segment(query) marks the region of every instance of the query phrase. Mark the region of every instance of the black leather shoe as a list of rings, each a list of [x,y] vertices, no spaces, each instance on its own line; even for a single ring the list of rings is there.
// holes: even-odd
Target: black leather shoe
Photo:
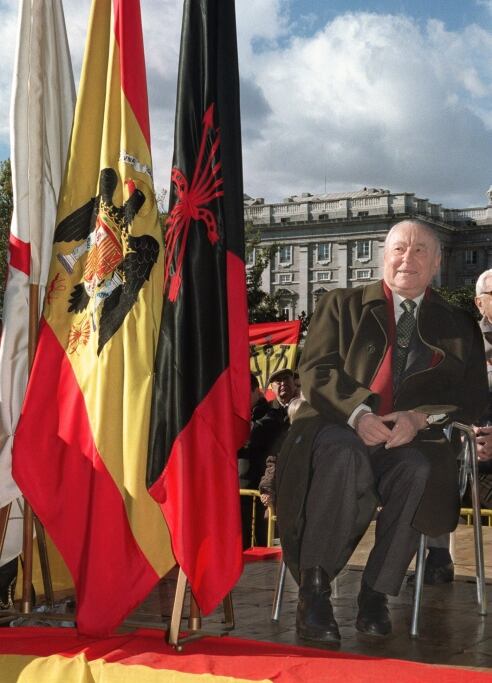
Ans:
[[[439,585],[454,582],[454,564],[452,561],[446,564],[435,566],[427,563],[425,564],[424,575],[424,585]],[[407,584],[411,586],[415,585],[415,574],[413,573],[407,578]]]
[[[296,630],[299,637],[308,640],[329,643],[339,643],[341,638],[330,600],[331,592],[330,582],[328,576],[320,566],[301,571],[299,597],[296,620]]]
[[[392,627],[387,602],[387,595],[376,591],[363,582],[361,586],[361,590],[358,597],[359,610],[356,622],[356,627],[358,631],[369,635],[381,636],[385,636],[391,633]]]

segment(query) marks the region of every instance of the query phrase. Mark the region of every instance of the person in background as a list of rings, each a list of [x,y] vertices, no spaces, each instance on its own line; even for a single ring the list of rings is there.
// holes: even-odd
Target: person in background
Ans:
[[[253,391],[253,385],[258,380],[251,374],[252,402],[256,401],[253,407],[250,437],[248,441],[238,454],[240,481],[240,488],[258,489],[261,478],[265,470],[267,457],[271,454],[284,437],[288,427],[287,406],[296,393],[292,370],[287,368],[277,370],[271,374],[268,383],[271,387],[275,397],[271,402],[267,402],[261,394],[258,385]],[[249,498],[243,497],[241,501],[243,537],[243,547],[248,548],[251,544],[251,502]],[[256,545],[265,545],[267,534],[266,525],[259,520],[256,526]]]
[[[488,404],[486,412],[474,427],[476,435],[477,455],[479,463],[479,490],[480,504],[482,508],[492,508],[492,268],[481,273],[476,282],[476,290],[475,303],[481,315],[479,326],[481,330],[484,344],[488,382]],[[428,538],[428,553],[425,564],[424,581],[425,585],[438,585],[446,583],[451,583],[454,579],[454,564],[449,550],[450,544],[449,534],[445,534],[436,538]],[[463,502],[465,506],[471,506],[471,497],[468,491]],[[409,577],[409,583],[413,585],[415,578],[413,574]]]
[[[268,457],[267,455],[265,471],[259,483],[260,499],[264,506],[275,505],[275,475],[277,456],[277,450],[270,455]],[[303,397],[302,396],[292,398],[287,409],[287,415],[290,423],[292,423],[295,415],[304,401]],[[282,443],[278,444],[280,448]]]

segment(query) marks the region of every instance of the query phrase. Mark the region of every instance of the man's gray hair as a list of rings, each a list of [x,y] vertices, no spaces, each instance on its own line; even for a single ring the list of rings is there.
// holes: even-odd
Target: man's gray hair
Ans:
[[[436,246],[436,250],[437,254],[441,255],[441,243],[439,238],[431,224],[419,219],[405,219],[401,221],[392,226],[392,228],[388,232],[385,239],[384,247],[386,250],[390,237],[394,231],[404,224],[411,224],[417,226],[421,228],[431,237],[434,242]]]
[[[485,293],[485,281],[488,277],[492,277],[492,269],[488,269],[480,274],[476,282],[475,291],[476,289],[476,296],[479,296]]]

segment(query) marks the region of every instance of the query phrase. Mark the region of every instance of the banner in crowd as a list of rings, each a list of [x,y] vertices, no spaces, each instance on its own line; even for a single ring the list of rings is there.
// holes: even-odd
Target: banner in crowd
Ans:
[[[93,0],[78,98],[64,182],[60,196],[52,256],[38,346],[14,443],[13,470],[15,479],[56,544],[72,574],[76,586],[77,625],[80,632],[100,636],[109,633],[146,596],[159,579],[175,564],[167,528],[158,504],[148,494],[145,478],[153,366],[162,306],[163,253],[153,184],[145,69],[139,0]]]
[[[234,1],[184,0],[170,203],[166,240],[164,305],[155,372],[148,468],[149,491],[161,505],[171,533],[174,555],[187,577],[202,612],[209,613],[232,588],[242,572],[242,550],[238,487],[237,450],[248,439],[250,418],[250,394],[246,284],[244,254],[243,195],[238,71]]]
[[[286,322],[274,322],[250,324],[249,329],[250,370],[258,379],[262,390],[266,391],[268,387],[268,379],[274,371],[285,368],[295,369],[296,365],[296,359],[301,327],[301,320]]]
[[[13,436],[18,421],[27,383],[28,370],[29,292],[30,285],[39,285],[39,301],[42,302],[48,275],[59,191],[61,186],[72,124],[75,101],[75,91],[61,0],[48,3],[43,0],[22,0],[19,4],[19,22],[11,101],[11,161],[13,200],[14,206],[10,232],[8,277],[4,296],[3,327],[0,345],[0,509],[21,496],[11,474]],[[16,501],[12,508],[0,566],[19,555],[22,548],[22,516],[20,502]]]

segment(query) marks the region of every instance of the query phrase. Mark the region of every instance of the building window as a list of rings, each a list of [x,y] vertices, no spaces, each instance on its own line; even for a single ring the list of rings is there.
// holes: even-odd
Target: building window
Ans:
[[[370,242],[369,240],[360,240],[356,242],[355,248],[355,252],[356,260],[362,261],[366,261],[370,259],[371,255]]]
[[[332,278],[332,272],[330,271],[321,271],[317,273],[317,281],[330,281]]]
[[[474,286],[476,283],[476,279],[473,277],[465,277],[464,280],[464,285],[467,286]]]
[[[284,284],[291,283],[292,281],[292,274],[290,273],[283,273],[285,274],[280,274],[279,278],[279,282],[280,284]]]
[[[359,211],[358,213],[358,217],[364,217],[369,216],[369,211]]]
[[[249,266],[253,266],[255,262],[255,252],[254,248],[249,250],[246,253],[246,265]]]
[[[288,306],[286,306],[281,309],[281,310],[283,318],[288,321],[289,320],[291,319],[291,308]]]
[[[355,271],[355,279],[362,280],[363,280],[371,279],[371,269],[358,269],[356,270]]]
[[[477,250],[472,249],[468,249],[466,250],[465,251],[465,264],[468,265],[476,265],[478,260],[478,255]]]
[[[279,248],[279,265],[290,265],[292,262],[292,245],[284,245]]]
[[[331,243],[326,242],[324,243],[318,243],[316,253],[318,263],[319,262],[323,262],[330,261],[331,257]]]

